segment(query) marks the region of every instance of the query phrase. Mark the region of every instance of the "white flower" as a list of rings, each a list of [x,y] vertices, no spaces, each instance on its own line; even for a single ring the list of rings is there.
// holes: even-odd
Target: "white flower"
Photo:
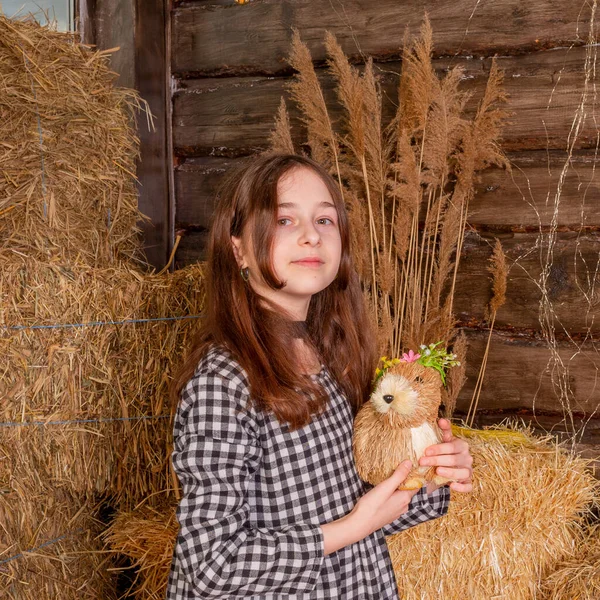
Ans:
[[[425,355],[428,356],[431,354],[431,350],[429,349],[425,349],[424,352]]]

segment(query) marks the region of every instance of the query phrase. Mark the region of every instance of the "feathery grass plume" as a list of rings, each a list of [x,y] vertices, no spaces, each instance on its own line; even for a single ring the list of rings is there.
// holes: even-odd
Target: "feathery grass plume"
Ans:
[[[298,72],[289,86],[291,96],[301,110],[301,118],[307,128],[307,141],[310,148],[312,158],[324,165],[329,170],[335,169],[340,183],[339,168],[337,168],[339,151],[337,137],[333,130],[321,88],[312,61],[309,49],[301,40],[297,29],[293,28],[291,51],[287,62]]]
[[[441,81],[435,77],[432,83],[432,98],[429,119],[429,125],[423,147],[423,170],[421,178],[425,185],[443,188],[448,179],[451,164],[449,160],[457,151],[465,129],[467,122],[462,116],[466,103],[473,94],[457,89],[464,74],[464,68],[456,65]]]
[[[489,354],[489,348],[497,311],[506,301],[505,295],[507,282],[508,268],[505,255],[500,242],[497,237],[496,239],[492,255],[489,260],[490,264],[487,269],[492,275],[492,283],[493,295],[489,305],[489,311],[486,306],[486,319],[491,319],[490,327],[486,347],[471,400],[466,421],[469,426],[473,426],[475,416],[483,383],[483,380]]]
[[[496,57],[493,57],[484,95],[479,105],[472,125],[473,137],[476,141],[478,152],[474,155],[473,168],[477,171],[493,165],[510,170],[510,164],[499,144],[503,125],[512,113],[499,107],[500,104],[507,102],[508,97],[503,88],[504,74],[497,65]]]
[[[371,256],[370,247],[365,241],[369,236],[369,230],[368,226],[369,220],[367,207],[352,190],[346,188],[345,197],[349,220],[351,237],[350,246],[354,264],[357,271],[362,281],[367,281],[371,275]]]
[[[391,221],[395,252],[400,262],[404,264],[406,262],[412,229],[412,224],[420,205],[420,177],[417,158],[414,148],[411,143],[410,136],[406,129],[398,132],[396,161],[391,164],[391,170],[394,174],[394,179],[388,179],[389,194],[392,198],[392,214],[394,218]]]
[[[501,162],[501,152],[494,146],[504,114],[494,106],[501,98],[501,76],[493,63],[492,75],[477,114],[477,123],[463,115],[470,94],[459,89],[463,70],[457,66],[439,79],[432,65],[433,35],[426,15],[419,36],[412,41],[405,32],[402,71],[398,87],[399,107],[390,123],[383,126],[381,92],[372,59],[367,58],[363,71],[352,66],[332,34],[326,33],[327,64],[336,84],[336,94],[343,111],[337,138],[333,131],[309,52],[295,31],[290,62],[298,72],[291,89],[309,127],[309,146],[327,150],[331,139],[340,144],[335,170],[344,192],[352,229],[352,248],[367,300],[378,328],[381,354],[398,355],[408,344],[418,346],[435,332],[437,339],[452,340],[456,320],[452,313],[452,298],[442,297],[448,278],[455,274],[450,291],[454,293],[456,272],[468,211],[468,200],[474,189],[473,181],[476,171],[488,164]],[[478,145],[478,136],[485,142],[485,152]],[[483,136],[480,129],[490,128]]]
[[[456,356],[459,364],[448,371],[447,380],[447,386],[442,389],[442,394],[444,410],[444,418],[451,419],[454,413],[456,406],[458,395],[467,379],[466,372],[467,338],[462,328],[459,333],[452,342],[452,351]]]
[[[285,101],[286,100],[282,97],[275,121],[275,125],[269,137],[269,142],[270,151],[281,153],[287,153],[294,154],[295,152],[292,140],[290,123]]]
[[[397,117],[397,126],[400,131],[407,131],[410,135],[422,140],[426,129],[434,82],[436,78],[431,62],[431,56],[433,49],[433,36],[432,31],[427,13],[425,13],[424,20],[420,30],[420,36],[408,43],[408,29],[405,33],[402,60],[402,70],[399,86],[399,111]]]
[[[492,285],[493,295],[488,307],[486,307],[486,320],[494,319],[498,309],[506,302],[506,296],[507,280],[509,269],[505,255],[500,240],[496,238],[492,255],[489,260],[490,263],[486,269],[492,274]]]
[[[381,97],[377,90],[372,69],[372,62],[367,67],[365,74],[369,74],[367,79],[361,77],[357,69],[351,66],[332,33],[326,32],[325,44],[328,56],[327,64],[337,84],[336,91],[344,110],[343,126],[347,133],[343,138],[343,143],[350,151],[348,158],[356,171],[363,176],[350,179],[350,186],[354,181],[358,186],[357,193],[366,196],[369,219],[369,234],[371,253],[371,278],[373,291],[377,286],[376,276],[380,246],[381,225],[383,217],[378,199],[377,188],[382,190],[381,161],[373,174],[373,155],[381,145]],[[369,130],[371,147],[367,150],[367,130]],[[378,301],[372,307],[378,320]],[[367,107],[367,93],[371,106]],[[373,111],[373,115],[368,114],[369,109]],[[376,299],[378,295],[374,294],[372,298]]]
[[[440,265],[433,286],[434,292],[438,298],[447,275],[447,271],[450,266],[449,260],[450,252],[456,247],[451,288],[448,297],[451,301],[447,303],[448,311],[452,313],[454,292],[464,237],[470,199],[474,193],[475,172],[493,165],[510,170],[510,165],[497,142],[500,136],[501,127],[509,113],[497,106],[508,99],[502,88],[503,74],[498,68],[494,57],[485,91],[472,122],[465,127],[459,151],[454,154],[457,164],[456,175],[457,179],[451,203],[456,214],[450,221],[450,234],[442,235],[443,255],[440,251]],[[459,230],[457,236],[455,232],[457,225]],[[460,207],[460,216],[457,215]]]

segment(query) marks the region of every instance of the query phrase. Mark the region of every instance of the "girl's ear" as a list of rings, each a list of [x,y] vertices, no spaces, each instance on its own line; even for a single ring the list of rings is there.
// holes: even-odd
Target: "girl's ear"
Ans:
[[[242,268],[244,267],[244,257],[242,249],[242,241],[240,237],[231,236],[231,241],[234,254],[239,267]]]

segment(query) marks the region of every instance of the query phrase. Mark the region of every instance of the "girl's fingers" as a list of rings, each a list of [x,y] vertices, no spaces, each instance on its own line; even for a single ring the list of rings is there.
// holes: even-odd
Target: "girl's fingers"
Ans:
[[[470,467],[472,464],[472,459],[470,455],[462,454],[447,454],[445,455],[440,455],[428,457],[421,457],[419,461],[419,465],[424,466],[455,467]]]
[[[455,491],[458,492],[472,492],[473,488],[473,486],[472,482],[458,483],[460,482],[451,482],[449,485],[450,489]]]
[[[378,487],[392,494],[406,478],[410,472],[413,466],[412,461],[406,460],[399,465],[390,477],[378,484]]]
[[[468,451],[468,443],[461,439],[455,439],[450,442],[446,442],[441,444],[436,444],[428,447],[425,452],[426,456],[442,455],[457,454]]]
[[[445,419],[438,419],[438,425],[442,433],[442,440],[445,442],[451,442],[454,438],[451,429],[451,424],[449,420]]]
[[[450,479],[454,479],[460,481],[466,481],[470,479],[472,475],[471,469],[467,468],[460,468],[440,467],[436,469],[436,474]]]

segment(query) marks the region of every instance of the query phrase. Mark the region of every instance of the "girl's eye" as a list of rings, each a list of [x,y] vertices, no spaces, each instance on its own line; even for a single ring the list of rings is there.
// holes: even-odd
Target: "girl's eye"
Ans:
[[[286,222],[290,222],[291,224],[291,220],[287,218],[281,218],[277,220],[277,223],[280,225],[286,225]]]
[[[329,218],[325,217],[319,219],[316,221],[320,224],[334,224],[333,220]]]

